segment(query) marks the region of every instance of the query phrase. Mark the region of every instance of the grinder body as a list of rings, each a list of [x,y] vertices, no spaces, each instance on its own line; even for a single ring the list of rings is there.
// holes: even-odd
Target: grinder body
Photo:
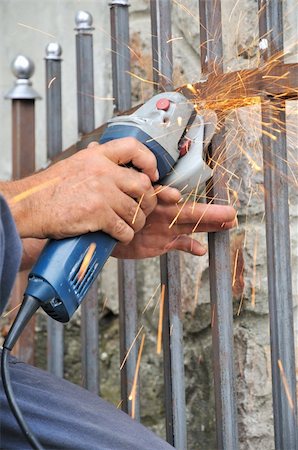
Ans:
[[[62,322],[67,322],[85,297],[89,289],[101,270],[117,243],[115,239],[103,232],[94,232],[79,236],[58,240],[50,239],[30,273],[25,294],[38,299],[46,313],[56,320]],[[134,137],[148,147],[155,154],[161,181],[171,170],[179,157],[179,151],[178,144],[194,112],[193,106],[187,102],[184,96],[178,93],[173,92],[156,95],[131,115],[116,117],[110,121],[100,140],[102,144],[111,140],[123,137]],[[80,268],[91,244],[94,250],[83,277],[79,277]]]

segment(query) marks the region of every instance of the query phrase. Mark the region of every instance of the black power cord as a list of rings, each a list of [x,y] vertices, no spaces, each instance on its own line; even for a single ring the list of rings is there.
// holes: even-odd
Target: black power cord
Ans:
[[[28,295],[25,295],[22,305],[14,321],[4,342],[1,358],[1,373],[4,390],[10,407],[24,435],[34,450],[43,450],[43,448],[38,440],[30,429],[25,420],[21,411],[17,405],[11,384],[8,361],[9,354],[28,322],[40,306],[40,302],[36,299]]]

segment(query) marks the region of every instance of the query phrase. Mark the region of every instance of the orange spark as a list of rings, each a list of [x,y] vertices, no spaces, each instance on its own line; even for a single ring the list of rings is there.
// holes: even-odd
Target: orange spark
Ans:
[[[36,31],[43,34],[48,36],[51,37],[55,38],[56,36],[52,34],[51,34],[39,29],[19,22],[19,23],[16,24],[25,28],[27,28],[31,30]]]
[[[244,292],[242,292],[242,293],[239,306],[238,308],[237,315],[238,317],[240,314],[240,312],[243,304],[244,298]]]
[[[235,260],[234,264],[233,277],[232,286],[234,286],[236,281],[236,274],[238,261],[239,253],[239,248],[237,248],[236,251]]]
[[[10,310],[0,316],[2,317],[0,318],[4,318],[11,314],[11,313],[17,309],[21,306],[22,302],[20,302],[20,303]]]
[[[52,179],[33,187],[24,191],[17,195],[12,198],[11,202],[14,204],[24,199],[33,194],[42,190],[51,185],[56,184],[60,181],[60,177],[57,177]]]
[[[87,270],[92,257],[94,253],[96,248],[96,244],[95,243],[91,243],[84,257],[78,272],[77,277],[77,278],[80,283],[83,279]]]
[[[210,207],[211,205],[211,203],[209,203],[206,208],[204,212],[202,214],[194,227],[192,231],[192,233],[194,233],[202,220],[204,216]],[[215,195],[214,198],[215,199],[217,195]]]
[[[278,361],[278,365],[280,372],[283,384],[288,401],[289,405],[293,412],[294,408],[294,403],[291,395],[290,390],[286,377],[282,363],[282,362],[279,358]]]
[[[121,371],[125,364],[132,349],[137,339],[144,327],[143,325],[142,325],[139,330],[132,342],[122,362],[120,366],[120,371]]]
[[[172,221],[169,226],[169,229],[172,228],[172,227],[176,221],[177,221],[180,214],[187,203],[189,199],[193,192],[193,190],[192,190],[187,197],[182,206],[179,210],[178,212]]]
[[[126,71],[126,73],[127,73],[132,76],[132,77],[144,82],[150,84],[156,85],[156,83],[152,81],[148,80],[133,73],[129,71]]]
[[[137,389],[137,384],[139,371],[142,353],[144,345],[145,337],[145,333],[143,333],[138,355],[135,372],[131,392],[129,396],[129,400],[132,401],[132,411],[131,416],[134,420],[135,416],[135,404]]]
[[[136,220],[137,215],[140,208],[140,206],[142,202],[144,197],[144,193],[142,194],[137,206],[134,216],[132,220],[132,224],[134,224]]]
[[[161,284],[159,283],[154,292],[147,303],[142,312],[142,316],[145,313],[149,306],[151,302],[159,288],[160,288]]]
[[[159,321],[158,325],[157,344],[157,354],[159,354],[161,353],[162,341],[162,336],[163,316],[164,307],[165,289],[165,285],[163,284],[162,286],[160,298],[160,302]]]

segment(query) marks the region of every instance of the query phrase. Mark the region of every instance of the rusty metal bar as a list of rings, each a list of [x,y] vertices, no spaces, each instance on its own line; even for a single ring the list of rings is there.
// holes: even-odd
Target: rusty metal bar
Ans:
[[[78,111],[78,129],[79,133],[88,133],[93,131],[95,124],[94,111],[94,87],[93,64],[93,46],[92,25],[93,19],[90,13],[83,11],[79,11],[76,15],[75,19],[77,32],[76,37],[77,77]],[[81,310],[81,328],[82,348],[81,346],[83,380],[84,386],[89,390],[97,394],[99,390],[99,337],[98,314],[98,283],[94,282],[87,295],[86,300],[82,305]]]
[[[229,233],[225,231],[216,233],[209,233],[208,237],[209,245],[209,269],[211,304],[212,315],[211,320],[212,332],[216,419],[217,448],[221,450],[238,450],[237,413],[236,407],[233,353],[233,320],[232,297],[229,249]],[[200,24],[201,58],[202,71],[205,76],[211,73],[217,74],[222,73],[223,65],[222,31],[221,26],[221,2],[217,0],[199,0]],[[222,203],[215,198],[227,199],[227,173],[224,169],[224,129],[212,139],[212,157],[215,161],[220,155],[221,161],[214,172],[212,194],[215,203]],[[220,154],[216,150],[221,149]]]
[[[12,99],[12,156],[13,160],[12,169],[12,178],[16,179],[24,177],[33,173],[35,169],[35,99],[41,98],[32,87],[30,79],[34,72],[34,63],[28,58],[22,55],[18,55],[12,63],[12,70],[17,79],[12,89],[6,94],[5,99]],[[34,363],[34,344],[35,322],[33,318],[22,334],[14,349],[14,354],[26,362],[30,363]],[[12,295],[12,308],[16,306],[21,302],[27,282],[28,275],[28,271],[23,271],[18,274]],[[15,314],[11,314],[10,321],[14,320]]]
[[[62,116],[61,93],[61,48],[59,44],[55,43],[50,43],[46,49],[45,65],[46,73],[46,111],[47,133],[47,156],[49,160],[62,151]],[[50,317],[47,317],[47,370],[59,377],[63,377],[63,369],[64,349],[63,334],[64,328],[62,324],[54,320]]]
[[[275,440],[275,449],[298,449],[297,408],[293,314],[290,241],[287,171],[287,147],[285,127],[286,120],[285,113],[285,101],[268,98],[262,103],[262,123],[274,123],[271,139],[266,133],[262,135],[264,169],[265,202],[266,220],[267,268],[270,326],[273,403]],[[259,36],[264,50],[261,61],[265,63],[273,57],[283,60],[283,22],[282,1],[259,0]],[[279,123],[285,125],[279,127]]]
[[[110,2],[111,35],[112,57],[113,95],[114,96],[115,110],[119,112],[129,109],[131,106],[131,82],[129,74],[130,68],[129,29],[129,16],[128,11],[129,3],[125,0],[115,0]],[[137,322],[138,320],[137,307],[136,268],[134,260],[123,260],[118,262],[119,302],[120,361],[123,361],[137,333]],[[124,366],[121,371],[121,388],[122,410],[132,415],[133,411],[133,406],[129,398],[135,373],[138,350],[138,344],[135,343],[131,350]],[[137,390],[134,407],[134,416],[136,420],[140,420],[140,403],[139,390]]]
[[[178,252],[172,252],[160,257],[161,284],[165,286],[164,313],[163,318],[163,348],[166,416],[166,431],[167,441],[179,450],[187,449],[186,417],[185,404],[184,371],[183,346],[183,335],[181,315],[181,295],[180,264]],[[153,79],[156,84],[155,89],[168,91],[173,89],[172,74],[173,63],[172,58],[171,31],[171,2],[167,0],[150,0],[151,14]]]

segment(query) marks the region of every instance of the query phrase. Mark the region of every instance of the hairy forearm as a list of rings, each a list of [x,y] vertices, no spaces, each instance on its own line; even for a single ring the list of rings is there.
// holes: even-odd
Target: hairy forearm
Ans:
[[[34,235],[32,207],[32,201],[28,198],[23,198],[22,200],[22,195],[26,192],[30,191],[34,185],[32,177],[29,177],[21,180],[11,181],[0,181],[0,191],[1,195],[5,198],[9,206],[17,227],[19,233],[22,239]]]

